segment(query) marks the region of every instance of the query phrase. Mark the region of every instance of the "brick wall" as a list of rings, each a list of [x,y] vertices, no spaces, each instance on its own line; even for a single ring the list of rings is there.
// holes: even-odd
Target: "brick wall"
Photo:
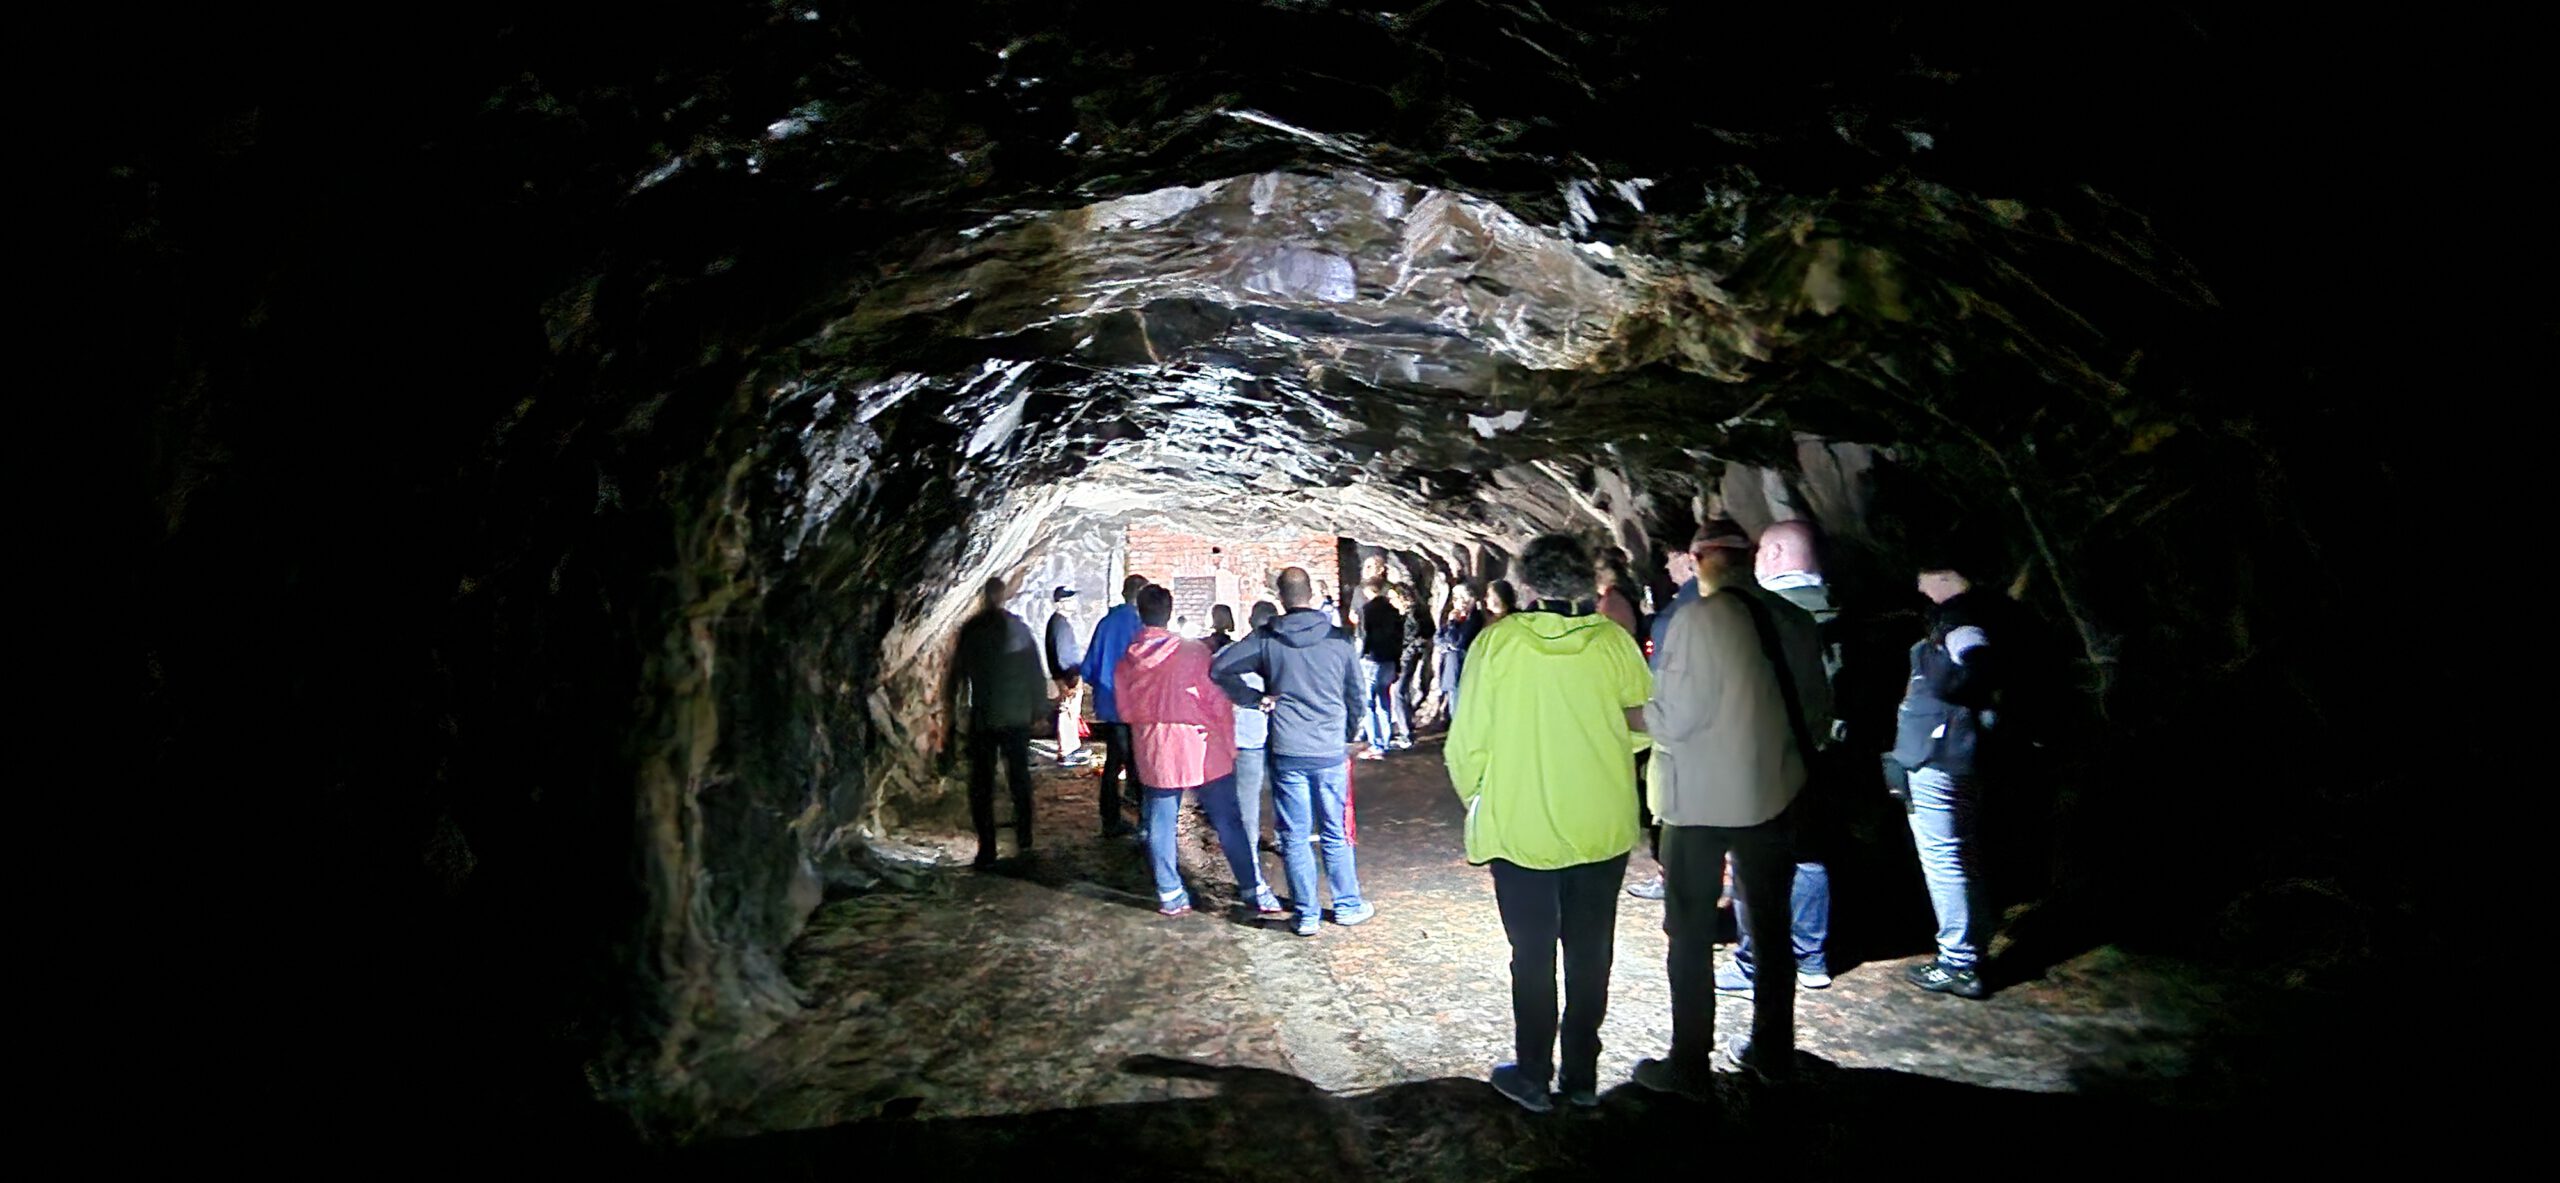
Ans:
[[[1331,535],[1309,535],[1250,541],[1212,538],[1152,527],[1130,527],[1125,538],[1126,570],[1166,585],[1176,577],[1232,576],[1235,589],[1231,603],[1241,627],[1254,600],[1277,598],[1272,585],[1281,569],[1301,565],[1318,579],[1340,583],[1338,539]],[[1195,631],[1206,631],[1206,621],[1194,622]]]

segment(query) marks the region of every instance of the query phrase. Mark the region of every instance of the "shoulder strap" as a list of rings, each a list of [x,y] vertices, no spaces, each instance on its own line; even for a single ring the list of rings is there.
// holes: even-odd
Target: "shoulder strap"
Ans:
[[[1728,593],[1737,597],[1752,617],[1764,655],[1773,667],[1792,733],[1799,749],[1800,757],[1809,771],[1816,752],[1802,712],[1795,680],[1773,620],[1766,605],[1749,592],[1736,590]]]

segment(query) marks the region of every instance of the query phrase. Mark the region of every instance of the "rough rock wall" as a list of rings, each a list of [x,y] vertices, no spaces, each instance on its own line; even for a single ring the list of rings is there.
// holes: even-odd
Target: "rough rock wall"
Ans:
[[[2264,63],[2354,63],[2230,21],[2095,17],[2044,53],[2014,51],[2007,11],[1823,30],[1817,53],[1734,54],[1807,36],[1792,14],[1470,4],[1184,8],[1046,2],[817,13],[707,5],[652,16],[341,13],[415,55],[317,55],[217,14],[182,14],[104,37],[102,277],[117,294],[103,388],[136,392],[153,497],[141,651],[156,784],[260,783],[242,826],[290,921],[257,948],[287,978],[417,991],[438,1105],[493,1090],[531,1107],[558,1089],[681,1098],[791,1000],[777,960],[817,888],[863,881],[863,827],[925,800],[938,656],[970,586],[1101,516],[1198,517],[1197,481],[1252,493],[1254,512],[1494,569],[1536,528],[1668,532],[1734,464],[1795,470],[1812,513],[1865,520],[1880,563],[1950,529],[1992,540],[2017,561],[2096,722],[2070,740],[2107,767],[2074,781],[2091,831],[2153,833],[2158,815],[2208,816],[2168,894],[2284,875],[2349,884],[2343,899],[2415,899],[2391,809],[2437,775],[2347,739],[2385,733],[2342,637],[2364,618],[2349,590],[2372,540],[2428,537],[2415,511],[2473,478],[2411,475],[2477,419],[2361,398],[2390,318],[2445,283],[2383,279],[2370,209],[2379,125],[2348,106],[2285,112],[2267,94],[2392,97],[2366,80],[2316,93],[2270,83]],[[1891,447],[1862,516],[1829,507],[1799,434]],[[301,947],[311,931],[349,933],[332,966]],[[2480,727],[2424,724],[2460,756]],[[2391,393],[2461,387],[2430,371]]]

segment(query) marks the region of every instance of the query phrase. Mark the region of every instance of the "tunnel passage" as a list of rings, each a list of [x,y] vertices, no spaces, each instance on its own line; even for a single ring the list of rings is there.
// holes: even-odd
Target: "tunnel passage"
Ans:
[[[2229,45],[2286,44],[2252,29],[2091,17],[2064,52],[2012,55],[1991,16],[1833,32],[1809,50],[1780,16],[1449,4],[1259,6],[1216,21],[1115,5],[989,5],[884,15],[794,6],[402,30],[417,59],[353,68],[199,27],[154,27],[150,83],[104,101],[118,159],[103,207],[129,345],[102,363],[151,398],[150,720],[163,784],[216,765],[276,787],[249,832],[296,857],[256,861],[300,930],[374,934],[322,952],[276,941],[291,976],[413,982],[448,1044],[541,1062],[521,1077],[664,1131],[736,1088],[739,1057],[804,1008],[784,956],[821,900],[912,878],[880,850],[951,801],[930,769],[940,659],[969,587],[1148,524],[1220,536],[1331,532],[1455,573],[1548,528],[1658,544],[1711,513],[1821,521],[1849,578],[1890,597],[1920,548],[1951,533],[1983,543],[2052,644],[2056,884],[2096,914],[2175,913],[2313,979],[2403,935],[2412,885],[2378,802],[2438,775],[2352,743],[2383,705],[2353,693],[2334,634],[2355,617],[2338,559],[2365,538],[2408,537],[2440,489],[2384,456],[2470,454],[2349,396],[2369,362],[2365,259],[2341,193],[2361,191],[2362,124],[2272,115]],[[2152,875],[2126,836],[2180,806],[2215,820],[2181,836],[2184,875]],[[446,1080],[473,1074],[473,1056],[426,1053]],[[2331,221],[2268,235],[2265,210]]]

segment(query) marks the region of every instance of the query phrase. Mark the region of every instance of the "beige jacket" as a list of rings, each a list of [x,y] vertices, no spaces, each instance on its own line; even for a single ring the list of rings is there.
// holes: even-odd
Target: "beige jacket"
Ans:
[[[1654,752],[1648,775],[1648,804],[1669,825],[1744,827],[1768,821],[1783,811],[1806,781],[1806,762],[1792,735],[1776,673],[1765,656],[1751,614],[1737,596],[1753,595],[1767,607],[1793,671],[1808,729],[1817,736],[1828,732],[1831,702],[1821,663],[1819,629],[1809,614],[1778,597],[1739,587],[1720,590],[1679,608],[1666,631],[1656,670],[1655,694],[1643,709]]]

